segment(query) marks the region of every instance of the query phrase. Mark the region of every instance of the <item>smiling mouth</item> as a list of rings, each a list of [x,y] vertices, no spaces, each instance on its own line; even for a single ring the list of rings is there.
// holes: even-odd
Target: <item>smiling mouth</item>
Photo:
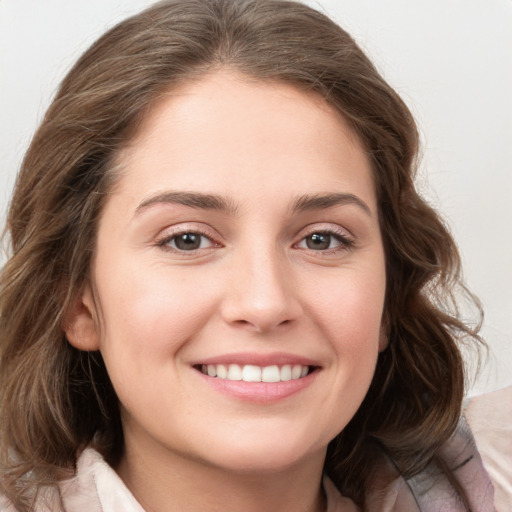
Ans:
[[[257,382],[273,383],[284,382],[301,379],[307,376],[314,371],[316,367],[297,364],[298,365],[273,365],[261,367],[254,365],[222,364],[195,365],[195,368],[200,372],[213,378],[232,381]]]

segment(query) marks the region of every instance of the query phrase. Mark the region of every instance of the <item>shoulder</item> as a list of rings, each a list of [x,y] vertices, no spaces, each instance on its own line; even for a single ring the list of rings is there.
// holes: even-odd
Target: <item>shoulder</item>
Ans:
[[[55,486],[40,488],[33,510],[37,512],[118,512],[145,512],[112,468],[108,465],[99,452],[87,447],[78,458],[76,470],[73,477],[63,480]],[[0,494],[0,512],[18,512],[12,503]]]
[[[470,510],[481,512],[495,512],[493,487],[477,449],[471,432],[463,417],[458,428],[449,441],[443,446],[438,455],[438,459],[433,461],[419,474],[407,479],[401,476],[391,461],[387,461],[378,467],[367,497],[367,512],[437,512],[446,510],[452,512],[467,512],[467,509],[460,497],[458,486],[462,490],[469,503]]]
[[[77,463],[76,474],[74,478],[61,482],[59,488],[62,501],[66,512],[82,512],[86,510],[90,512],[113,512],[121,510],[125,512],[145,512],[113,469],[109,466],[98,452],[91,448],[87,448],[81,455]]]
[[[36,512],[66,512],[60,498],[58,489],[55,487],[43,487],[39,492],[33,510]],[[11,501],[4,496],[0,496],[0,512],[18,512],[18,510]]]
[[[493,483],[495,491],[495,505],[498,512],[512,510],[512,386],[475,397],[469,400],[465,410],[465,415],[473,433],[476,443],[486,469]]]

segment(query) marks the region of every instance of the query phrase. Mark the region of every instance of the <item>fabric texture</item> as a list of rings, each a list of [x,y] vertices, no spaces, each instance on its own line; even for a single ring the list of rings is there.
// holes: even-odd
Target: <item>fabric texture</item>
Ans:
[[[512,385],[505,388],[470,399],[466,409],[466,416],[474,436],[485,467],[494,485],[495,491],[495,507],[498,512],[512,512]]]
[[[467,495],[471,512],[507,512],[512,510],[509,506],[512,498],[511,481],[507,480],[512,470],[506,462],[506,457],[511,455],[511,451],[504,457],[496,443],[492,444],[493,436],[482,435],[481,427],[486,433],[485,424],[475,420],[490,407],[482,403],[472,402],[469,407],[471,425],[477,424],[477,440],[485,449],[484,459],[489,460],[497,487],[503,493],[499,508],[494,508],[494,489],[476,446],[473,436],[464,418],[460,422],[459,427],[442,451],[443,460],[452,471]],[[130,492],[116,473],[93,448],[87,448],[79,458],[75,477],[60,483],[58,488],[43,489],[38,500],[36,512],[145,512],[142,507]],[[407,480],[400,476],[390,460],[376,470],[376,476],[369,490],[365,512],[467,512],[457,492],[441,469],[432,462],[421,474]],[[324,477],[323,485],[327,499],[327,512],[363,512],[350,499],[343,497],[328,478]],[[503,431],[498,429],[498,437],[505,433],[507,438],[502,444],[510,447],[510,422],[503,421]],[[14,508],[9,506],[0,499],[0,511],[14,512]],[[495,448],[488,451],[487,441]]]
[[[404,479],[391,464],[380,469],[377,480],[392,482],[385,486],[374,483],[369,491],[367,512],[464,512],[468,510],[460,498],[459,494],[444,472],[436,463],[432,462],[423,472],[409,479]],[[474,512],[495,512],[494,503],[494,491],[491,481],[476,447],[474,439],[464,417],[462,419],[457,430],[450,440],[444,447],[441,454],[443,461],[453,474],[464,491],[469,504],[469,511]]]

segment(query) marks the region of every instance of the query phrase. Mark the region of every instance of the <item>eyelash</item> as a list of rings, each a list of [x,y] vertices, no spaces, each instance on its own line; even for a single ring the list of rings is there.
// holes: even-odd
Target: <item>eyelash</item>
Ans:
[[[156,241],[156,245],[166,251],[182,254],[194,254],[200,250],[210,249],[221,246],[221,244],[215,242],[210,235],[196,228],[192,229],[181,230]],[[200,247],[188,250],[170,246],[172,242],[176,243],[177,239],[186,235],[193,235],[201,237],[201,239],[207,239],[211,245],[208,247]]]
[[[307,244],[307,240],[308,238],[316,235],[331,238],[330,243],[333,239],[340,244],[332,248],[322,249],[312,249],[308,247],[302,248],[305,250],[324,255],[329,255],[352,249],[354,246],[354,240],[344,232],[334,229],[319,229],[317,230],[311,230],[309,233],[305,234],[295,246],[299,246],[299,244],[303,243]]]
[[[294,246],[299,249],[325,256],[336,254],[343,251],[347,251],[353,248],[355,241],[344,232],[334,229],[319,229],[317,230],[312,230],[304,235]],[[217,243],[210,235],[201,230],[196,228],[192,229],[184,229],[166,236],[156,242],[157,246],[166,251],[183,255],[187,254],[192,255],[197,253],[198,251],[212,249],[217,247],[221,247],[221,244]],[[330,246],[333,238],[339,244],[334,247],[329,247],[325,249],[314,249],[307,246],[308,238],[313,236],[328,237]],[[176,240],[186,235],[193,235],[201,238],[199,247],[187,250],[176,246]],[[207,247],[200,247],[205,238],[211,244]],[[305,243],[305,247],[300,246]],[[174,247],[170,244],[174,243]]]

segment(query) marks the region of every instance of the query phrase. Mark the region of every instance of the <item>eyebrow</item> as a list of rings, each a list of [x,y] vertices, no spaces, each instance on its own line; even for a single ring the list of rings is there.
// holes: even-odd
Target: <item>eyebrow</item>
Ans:
[[[371,217],[372,213],[368,205],[356,195],[348,193],[331,193],[327,194],[317,194],[301,196],[294,200],[291,206],[291,210],[294,212],[301,212],[311,210],[318,210],[340,205],[346,205],[350,204],[358,206],[362,210]]]
[[[180,191],[169,191],[157,194],[146,199],[138,206],[135,213],[137,214],[156,204],[177,204],[199,209],[212,210],[218,211],[229,214],[234,214],[238,211],[238,207],[234,202],[227,198],[219,195]],[[354,194],[346,193],[330,193],[328,194],[322,194],[304,195],[296,198],[291,204],[290,210],[293,212],[301,212],[313,210],[319,210],[336,206],[351,204],[357,206],[371,217],[372,213],[370,209],[366,203]]]
[[[221,196],[201,193],[176,191],[169,191],[150,197],[142,202],[136,209],[136,214],[154,205],[163,203],[172,204],[177,204],[195,208],[220,211],[225,213],[234,214],[237,210],[237,206],[230,200]]]

